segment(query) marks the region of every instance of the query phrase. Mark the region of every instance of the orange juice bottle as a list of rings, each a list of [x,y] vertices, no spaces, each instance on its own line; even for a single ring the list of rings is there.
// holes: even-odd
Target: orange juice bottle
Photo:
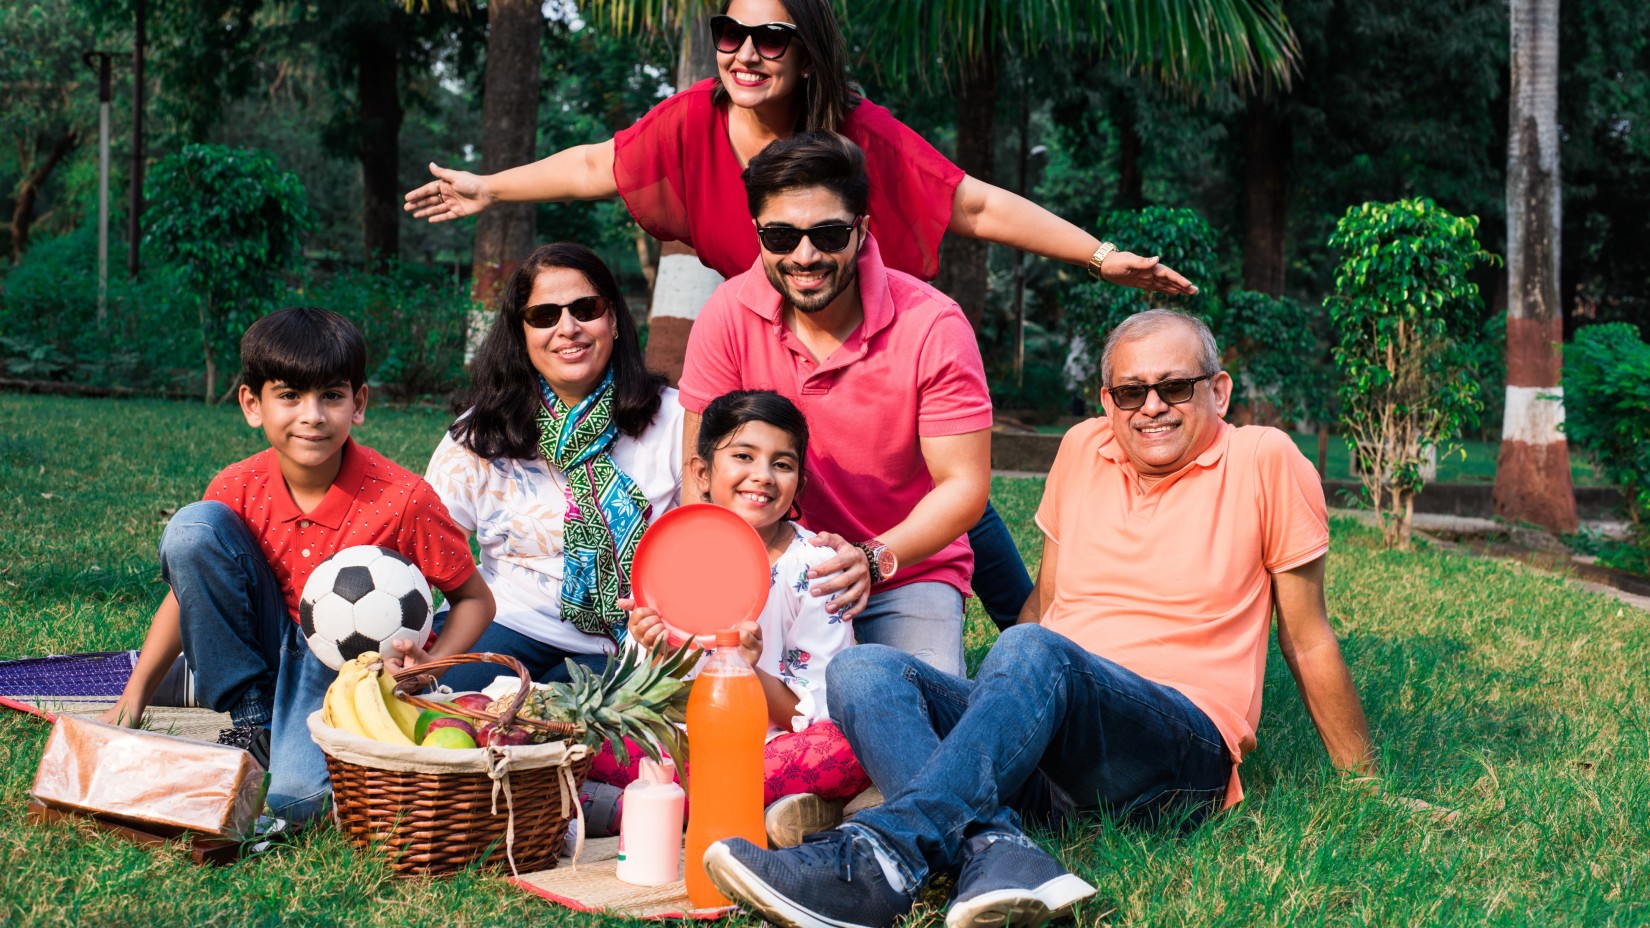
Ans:
[[[729,901],[710,883],[702,858],[710,844],[729,837],[742,837],[761,847],[767,846],[763,817],[763,751],[768,716],[763,689],[753,670],[738,653],[739,634],[731,629],[716,633],[716,648],[704,659],[692,689],[687,710],[687,729],[692,755],[687,773],[688,795],[685,876],[689,900],[698,908],[728,905]]]

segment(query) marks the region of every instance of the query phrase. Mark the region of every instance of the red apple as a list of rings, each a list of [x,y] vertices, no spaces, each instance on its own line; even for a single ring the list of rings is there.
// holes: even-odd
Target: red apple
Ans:
[[[486,696],[480,693],[468,693],[456,697],[451,701],[451,705],[471,710],[488,711],[492,701]]]
[[[484,747],[494,743],[501,746],[516,745],[523,745],[532,743],[531,735],[525,728],[513,727],[506,729],[501,729],[494,723],[487,723],[481,728],[476,737],[477,744]]]
[[[478,741],[475,727],[467,720],[445,716],[434,719],[430,722],[424,736],[427,738],[429,734],[443,728],[455,728],[463,732],[471,738]]]

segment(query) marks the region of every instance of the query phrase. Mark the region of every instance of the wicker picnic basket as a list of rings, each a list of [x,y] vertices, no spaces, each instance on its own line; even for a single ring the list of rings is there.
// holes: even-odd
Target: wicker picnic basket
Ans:
[[[562,739],[539,744],[451,750],[398,746],[363,738],[324,724],[318,711],[307,720],[312,735],[325,754],[332,782],[335,822],[357,847],[380,849],[398,875],[432,875],[454,871],[482,859],[492,866],[507,862],[516,873],[552,868],[560,854],[567,824],[578,809],[578,791],[593,759],[588,747]],[[506,655],[479,653],[448,657],[397,673],[398,693],[407,703],[480,720],[524,727],[565,738],[576,730],[571,724],[516,717],[529,692],[530,678],[520,662]],[[430,671],[481,660],[508,666],[523,683],[513,702],[501,713],[465,709],[407,694],[401,690],[428,686]]]

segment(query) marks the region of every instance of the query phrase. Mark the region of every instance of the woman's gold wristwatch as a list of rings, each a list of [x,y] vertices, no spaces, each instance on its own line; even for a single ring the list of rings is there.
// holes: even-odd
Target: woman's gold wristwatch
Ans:
[[[1088,262],[1088,270],[1092,277],[1099,280],[1103,280],[1102,267],[1104,259],[1112,253],[1118,250],[1114,243],[1108,241],[1101,243]]]

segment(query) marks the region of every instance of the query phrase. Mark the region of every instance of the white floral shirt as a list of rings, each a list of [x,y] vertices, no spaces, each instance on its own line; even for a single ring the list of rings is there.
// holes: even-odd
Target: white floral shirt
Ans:
[[[786,550],[771,567],[769,595],[758,619],[763,638],[763,650],[756,666],[784,682],[799,698],[791,726],[796,732],[829,717],[826,696],[826,667],[835,656],[856,643],[851,623],[824,611],[828,598],[810,595],[810,586],[825,579],[807,580],[807,571],[835,555],[833,548],[808,543],[814,534],[793,523],[787,523],[796,533]]]
[[[425,477],[446,506],[455,523],[475,535],[480,549],[479,569],[498,603],[495,621],[516,632],[572,653],[597,653],[613,650],[605,636],[584,634],[561,618],[561,582],[563,574],[563,518],[568,506],[568,481],[563,472],[542,459],[483,459],[448,435],[444,437],[430,460]],[[677,505],[682,479],[682,410],[674,388],[661,391],[661,407],[654,420],[638,440],[622,435],[614,443],[612,454],[616,466],[636,481],[652,506],[650,521]]]

